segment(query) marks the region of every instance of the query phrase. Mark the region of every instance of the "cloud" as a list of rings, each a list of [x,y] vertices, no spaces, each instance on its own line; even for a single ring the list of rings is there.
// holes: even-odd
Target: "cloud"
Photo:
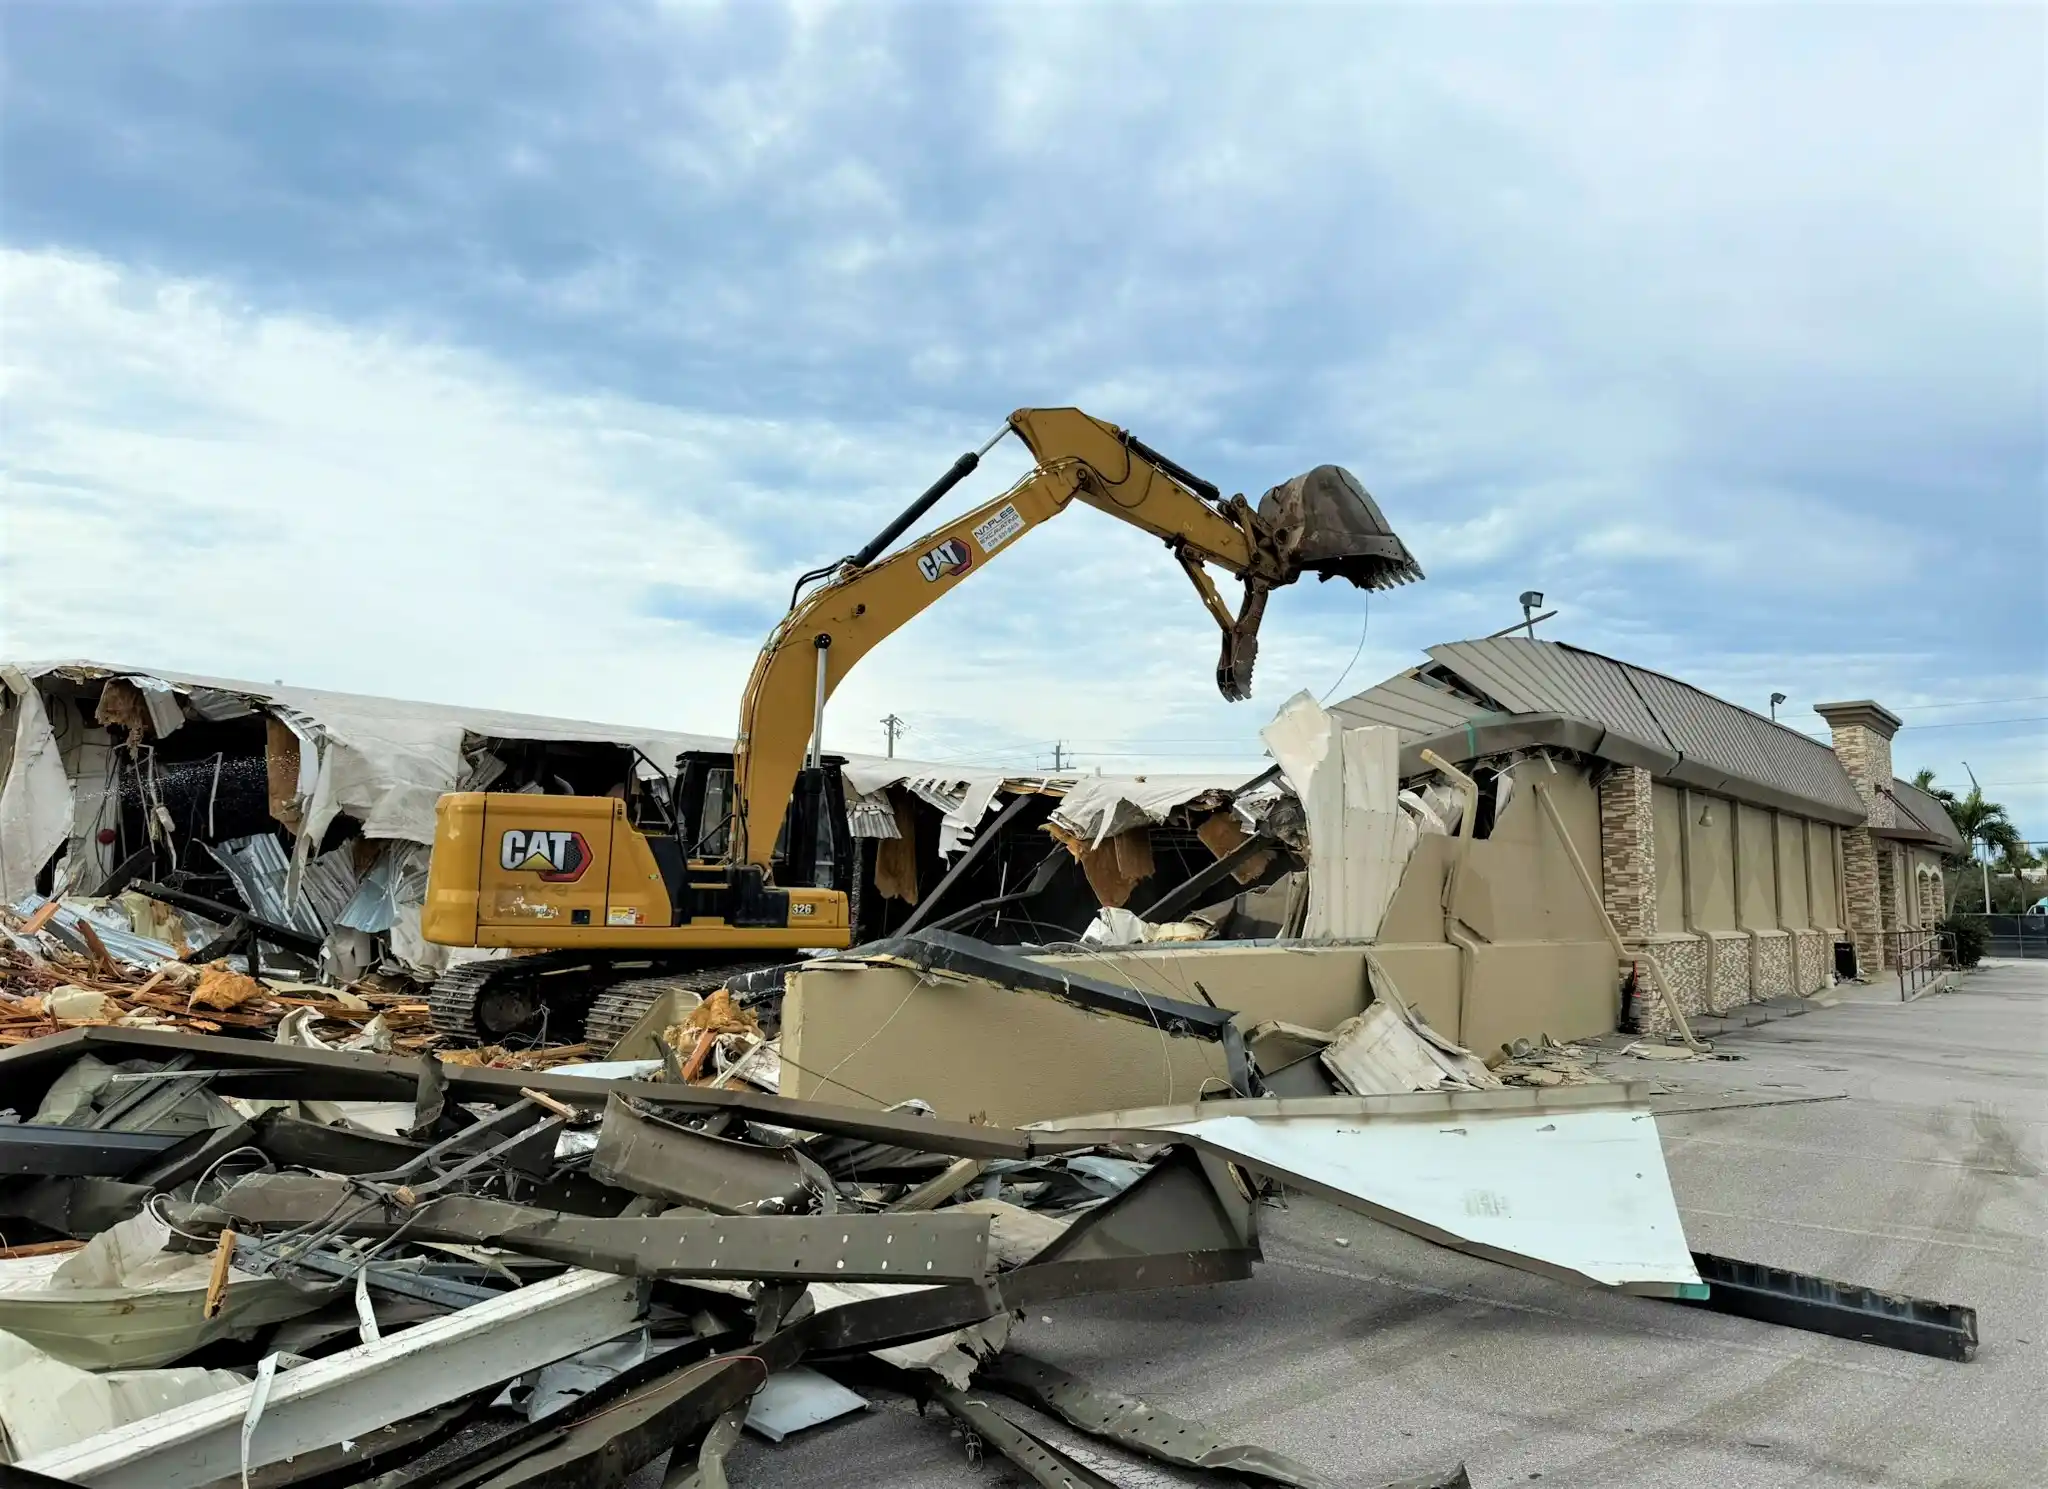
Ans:
[[[2038,638],[2044,534],[2047,16],[2027,8],[1532,8],[1475,31],[1464,14],[1382,6],[1211,7],[1196,28],[1168,7],[532,6],[498,27],[459,7],[146,7],[110,29],[55,6],[10,15],[4,153],[8,296],[7,649],[200,652],[249,672],[545,707],[725,729],[761,618],[779,613],[794,573],[853,547],[1015,405],[1077,402],[1237,491],[1334,459],[1359,473],[1433,577],[1371,604],[1336,585],[1276,597],[1251,711],[1213,700],[1211,627],[1153,543],[1086,513],[1054,525],[864,663],[834,710],[856,744],[884,712],[914,716],[918,749],[1032,753],[1056,737],[1097,749],[1246,750],[1262,711],[1297,686],[1326,691],[1366,635],[1349,687],[1408,664],[1424,644],[1507,625],[1525,587],[1564,607],[1552,633],[1760,701],[1770,691],[1937,701],[2047,693]],[[335,617],[317,644],[267,618],[319,604]],[[551,570],[572,581],[579,607],[550,614],[532,577]],[[1015,462],[981,475],[961,502],[999,491]]]
[[[481,354],[254,308],[219,287],[138,273],[72,255],[0,253],[0,294],[11,308],[3,368],[14,464],[5,485],[0,655],[95,657],[334,687],[727,732],[755,651],[787,604],[794,573],[851,550],[948,465],[955,450],[914,426],[854,433],[819,421],[762,421],[543,388]],[[1139,729],[1206,676],[1213,645],[1191,591],[1154,542],[1086,512],[1051,528],[942,608],[918,619],[853,678],[834,707],[863,720],[930,698],[929,736],[942,744],[950,727],[1052,736],[1116,716]],[[970,483],[977,500],[996,496],[1027,464],[1013,441]]]

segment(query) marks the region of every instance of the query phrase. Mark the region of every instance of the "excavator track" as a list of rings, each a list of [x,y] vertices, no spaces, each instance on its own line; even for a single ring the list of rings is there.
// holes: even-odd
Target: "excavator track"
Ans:
[[[607,1052],[624,1038],[661,996],[673,991],[689,991],[705,997],[724,984],[728,976],[769,963],[759,960],[621,981],[595,996],[585,1019],[585,1039],[599,1052]]]
[[[471,1044],[589,1043],[600,1060],[666,992],[681,990],[708,994],[735,973],[783,959],[767,958],[705,966],[702,953],[655,957],[639,954],[618,956],[582,951],[557,951],[468,962],[449,970],[433,985],[428,998],[430,1021],[435,1032]]]

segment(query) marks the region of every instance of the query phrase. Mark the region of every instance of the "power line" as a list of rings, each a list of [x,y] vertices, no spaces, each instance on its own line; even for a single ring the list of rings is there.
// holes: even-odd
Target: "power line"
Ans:
[[[2048,716],[2034,716],[2030,717],[1973,721],[1967,721],[1927,726],[1913,726],[1917,734],[1934,730],[1977,727],[1988,727],[2048,722]]]
[[[2028,696],[1910,705],[1901,705],[1900,711],[1921,711],[1970,706],[1987,706],[2036,701],[2048,701],[2048,695],[2034,695]]]
[[[1916,738],[1922,733],[1946,729],[2048,723],[2048,716],[2033,716],[2031,717],[1958,722],[1944,724],[1912,726]],[[1826,738],[1830,732],[1825,730],[1800,731],[1812,738]]]

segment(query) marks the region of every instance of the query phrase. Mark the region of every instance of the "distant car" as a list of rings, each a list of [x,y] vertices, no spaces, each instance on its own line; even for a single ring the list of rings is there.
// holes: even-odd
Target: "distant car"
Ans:
[[[2028,907],[2024,914],[2029,917],[2037,917],[2048,921],[2048,897],[2044,897]]]

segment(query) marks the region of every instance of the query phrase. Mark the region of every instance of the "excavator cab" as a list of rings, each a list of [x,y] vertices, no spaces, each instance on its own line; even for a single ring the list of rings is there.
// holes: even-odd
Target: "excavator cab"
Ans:
[[[825,755],[821,764],[800,769],[772,856],[773,881],[778,885],[849,891],[852,886],[853,845],[846,817],[841,756]],[[687,846],[687,859],[700,864],[729,862],[733,811],[733,757],[727,752],[690,751],[677,758],[677,842]]]

